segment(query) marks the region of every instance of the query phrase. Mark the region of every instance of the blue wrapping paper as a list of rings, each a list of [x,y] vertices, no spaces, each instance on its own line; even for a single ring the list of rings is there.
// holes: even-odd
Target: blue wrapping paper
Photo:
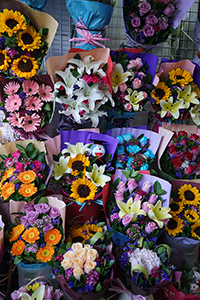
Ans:
[[[43,10],[43,9],[47,3],[49,1],[47,0],[19,0],[22,2],[28,5],[32,8],[38,10]]]

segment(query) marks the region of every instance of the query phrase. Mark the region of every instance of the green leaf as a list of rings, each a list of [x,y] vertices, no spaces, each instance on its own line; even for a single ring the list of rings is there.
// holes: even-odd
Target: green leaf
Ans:
[[[27,154],[28,153],[30,152],[33,151],[34,147],[33,148],[33,144],[31,141],[26,147]]]
[[[168,192],[164,191],[166,190],[160,189],[158,191],[157,189],[156,195],[161,196],[159,195],[164,195]]]
[[[100,283],[99,282],[95,289],[96,292],[98,292],[102,290],[102,287]]]
[[[29,155],[30,159],[34,159],[37,155],[37,149],[36,148],[34,149],[33,150],[29,152]]]
[[[22,256],[16,256],[14,262],[14,264],[19,264],[22,260]]]
[[[154,192],[155,194],[158,190],[162,189],[162,187],[160,183],[158,182],[160,181],[155,181],[154,186],[153,184]]]
[[[0,154],[0,156],[4,161],[7,157],[7,156],[3,154]]]
[[[38,202],[39,203],[44,203],[48,204],[48,198],[46,197],[41,197]]]
[[[17,150],[18,148],[21,152],[26,154],[24,147],[20,146],[22,145],[16,144]]]
[[[45,189],[46,189],[46,185],[42,183],[40,184],[38,189],[40,190],[38,191],[41,191]]]
[[[47,103],[44,107],[44,110],[47,111],[52,111],[52,110],[51,106]]]

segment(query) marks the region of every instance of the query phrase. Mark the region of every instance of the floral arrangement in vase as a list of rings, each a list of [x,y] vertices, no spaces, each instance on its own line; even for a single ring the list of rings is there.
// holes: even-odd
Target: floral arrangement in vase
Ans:
[[[31,143],[29,139],[29,143],[24,147],[17,143],[16,146],[17,150],[7,155],[3,154],[0,154],[2,160],[0,164],[0,195],[3,201],[15,200],[17,201],[24,200],[28,202],[35,198],[37,196],[41,196],[45,192],[47,184],[47,178],[50,173],[50,169],[46,159],[45,152],[43,151],[39,152],[32,142]]]
[[[0,106],[3,111],[5,115],[5,118],[14,130],[18,132],[22,138],[29,138],[34,137],[38,138],[43,137],[43,133],[50,122],[53,116],[54,107],[53,96],[53,85],[49,76],[47,75],[41,75],[30,80],[28,79],[22,81],[15,79],[9,79],[1,78],[0,82],[3,92],[1,96],[1,101]]]
[[[48,28],[42,28],[38,31],[36,28],[26,16],[17,10],[3,9],[0,12],[1,25],[0,30],[1,37],[0,35],[0,75],[7,77],[17,77],[25,79],[29,79],[35,76],[37,72],[48,49],[48,44],[45,40],[48,34]]]
[[[62,239],[63,235],[63,231],[61,213],[59,209],[48,204],[48,200],[45,196],[44,198],[40,198],[39,202],[29,203],[25,205],[23,209],[23,213],[17,213],[13,223],[9,223],[9,247],[11,255],[14,257],[14,263],[18,264],[22,261],[26,264],[49,262],[52,258],[55,252],[55,248],[59,245]]]

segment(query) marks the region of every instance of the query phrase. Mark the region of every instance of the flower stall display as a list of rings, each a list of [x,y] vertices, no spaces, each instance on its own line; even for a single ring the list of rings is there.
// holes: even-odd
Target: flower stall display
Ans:
[[[0,155],[1,159],[0,166],[0,195],[2,201],[8,201],[12,200],[19,201],[24,200],[28,202],[38,196],[44,194],[52,171],[49,166],[45,153],[46,153],[44,143],[30,140],[25,140],[27,141],[11,142],[4,145],[0,145]]]
[[[142,240],[156,241],[171,217],[169,213],[170,210],[169,203],[171,188],[171,184],[157,177],[150,175],[143,175],[136,171],[131,172],[127,170],[123,171],[117,169],[114,176],[113,182],[111,186],[112,192],[111,197],[108,197],[106,190],[104,190],[104,211],[106,216],[108,227],[115,230],[115,232],[112,239],[116,247],[122,246],[126,241],[131,240],[142,242]]]
[[[151,163],[154,159],[162,138],[162,136],[152,131],[147,130],[139,128],[126,127],[122,128],[114,128],[110,130],[103,132],[107,135],[113,136],[119,140],[118,145],[116,149],[115,155],[113,160],[115,168],[124,169],[128,168],[130,171],[134,169],[135,171],[142,170],[142,171],[151,169]]]
[[[88,127],[97,127],[101,117],[107,115],[104,110],[104,106],[108,101],[110,106],[115,106],[110,91],[110,84],[106,72],[109,56],[109,49],[98,49],[90,51],[86,51],[77,53],[69,53],[65,56],[61,56],[59,62],[57,57],[56,58],[51,57],[47,60],[46,65],[50,74],[54,72],[54,76],[55,101],[61,104],[61,108],[58,112],[62,117],[62,122],[58,125],[57,130],[72,130],[80,128],[86,123]]]
[[[200,92],[199,88],[198,69],[199,67],[188,60],[178,61],[179,62],[162,60],[156,79],[153,81],[156,87],[153,91],[151,95],[151,100],[154,111],[155,109],[156,117],[159,122],[180,123],[184,123],[186,121],[191,119],[198,126],[200,123],[198,115],[199,113],[199,102]]]
[[[26,79],[22,81],[16,79],[0,78],[0,108],[4,112],[5,116],[5,120],[9,123],[12,129],[20,135],[20,139],[40,139],[48,137],[44,133],[53,116],[54,109],[53,92],[53,84],[49,75],[41,75],[30,79],[32,80]]]
[[[155,243],[149,241],[147,242],[143,242],[142,246],[138,245],[137,241],[131,241],[126,243],[117,250],[117,255],[116,260],[120,268],[122,275],[125,279],[127,288],[131,290],[133,294],[138,295],[147,296],[158,291],[161,287],[166,286],[172,281],[172,277],[174,272],[174,266],[170,263],[169,259],[170,255],[170,248],[165,244],[157,246]]]
[[[175,30],[178,26],[186,13],[195,1],[191,0],[183,3],[182,0],[152,0],[142,1],[138,0],[134,1],[128,0],[123,0],[123,16],[127,39],[127,45],[133,48],[138,46],[149,50],[155,47],[159,44],[166,41],[169,36],[170,35],[175,33]]]
[[[74,47],[89,50],[100,47],[105,48],[101,41],[110,40],[105,37],[105,30],[110,22],[113,13],[116,0],[90,0],[86,1],[78,0],[66,0],[66,5],[70,15],[75,24],[75,28],[77,36],[69,40],[71,42],[77,42]]]
[[[53,272],[60,285],[62,289],[67,295],[70,299],[74,299],[81,300],[88,299],[90,300],[99,299],[103,296],[107,289],[109,284],[113,277],[113,270],[115,261],[114,257],[106,246],[102,243],[98,244],[88,243],[83,244],[78,242],[76,243],[70,243],[64,244],[58,249],[54,258],[52,262]]]
[[[10,0],[12,1],[1,1],[0,8],[0,17],[1,21],[0,34],[0,75],[4,77],[16,77],[24,79],[29,79],[35,76],[41,65],[43,57],[45,56],[52,42],[58,26],[58,23],[50,15],[32,9],[27,5],[18,1]]]
[[[107,114],[108,112],[108,121],[106,125],[106,129],[110,129],[114,127],[125,127],[126,122],[130,122],[133,117],[136,113],[144,110],[144,107],[148,99],[151,95],[153,88],[152,84],[156,69],[158,57],[152,54],[146,53],[140,53],[140,49],[132,49],[122,50],[120,49],[116,51],[111,51],[111,58],[113,63],[112,80],[112,96],[115,103],[114,108],[108,107]]]

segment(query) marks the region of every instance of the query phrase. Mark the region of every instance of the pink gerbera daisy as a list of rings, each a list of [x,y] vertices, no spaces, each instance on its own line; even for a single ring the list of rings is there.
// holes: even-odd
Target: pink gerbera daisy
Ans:
[[[6,84],[4,88],[4,92],[8,95],[11,95],[16,93],[20,87],[20,84],[16,82],[12,81],[14,82],[10,82]]]
[[[43,83],[39,88],[39,94],[42,99],[43,100],[47,102],[52,101],[53,99],[53,93],[51,93],[52,89],[51,87],[47,85],[46,87]]]
[[[27,110],[34,111],[42,110],[41,109],[41,108],[43,104],[42,101],[37,97],[33,96],[28,99],[26,105],[27,103]]]
[[[21,99],[20,98],[17,94],[12,94],[14,95],[9,95],[5,102],[5,109],[8,111],[12,112],[17,111],[20,107],[22,103]]]
[[[37,130],[37,127],[40,126],[41,120],[39,116],[35,113],[31,115],[27,115],[27,113],[24,117],[23,129],[27,132],[31,132]]]
[[[30,96],[33,95],[34,95],[38,92],[39,86],[35,81],[31,80],[24,80],[22,84],[23,89],[26,94]]]
[[[10,124],[13,126],[21,127],[22,118],[21,118],[19,113],[12,113],[11,112],[10,117],[7,118]]]

